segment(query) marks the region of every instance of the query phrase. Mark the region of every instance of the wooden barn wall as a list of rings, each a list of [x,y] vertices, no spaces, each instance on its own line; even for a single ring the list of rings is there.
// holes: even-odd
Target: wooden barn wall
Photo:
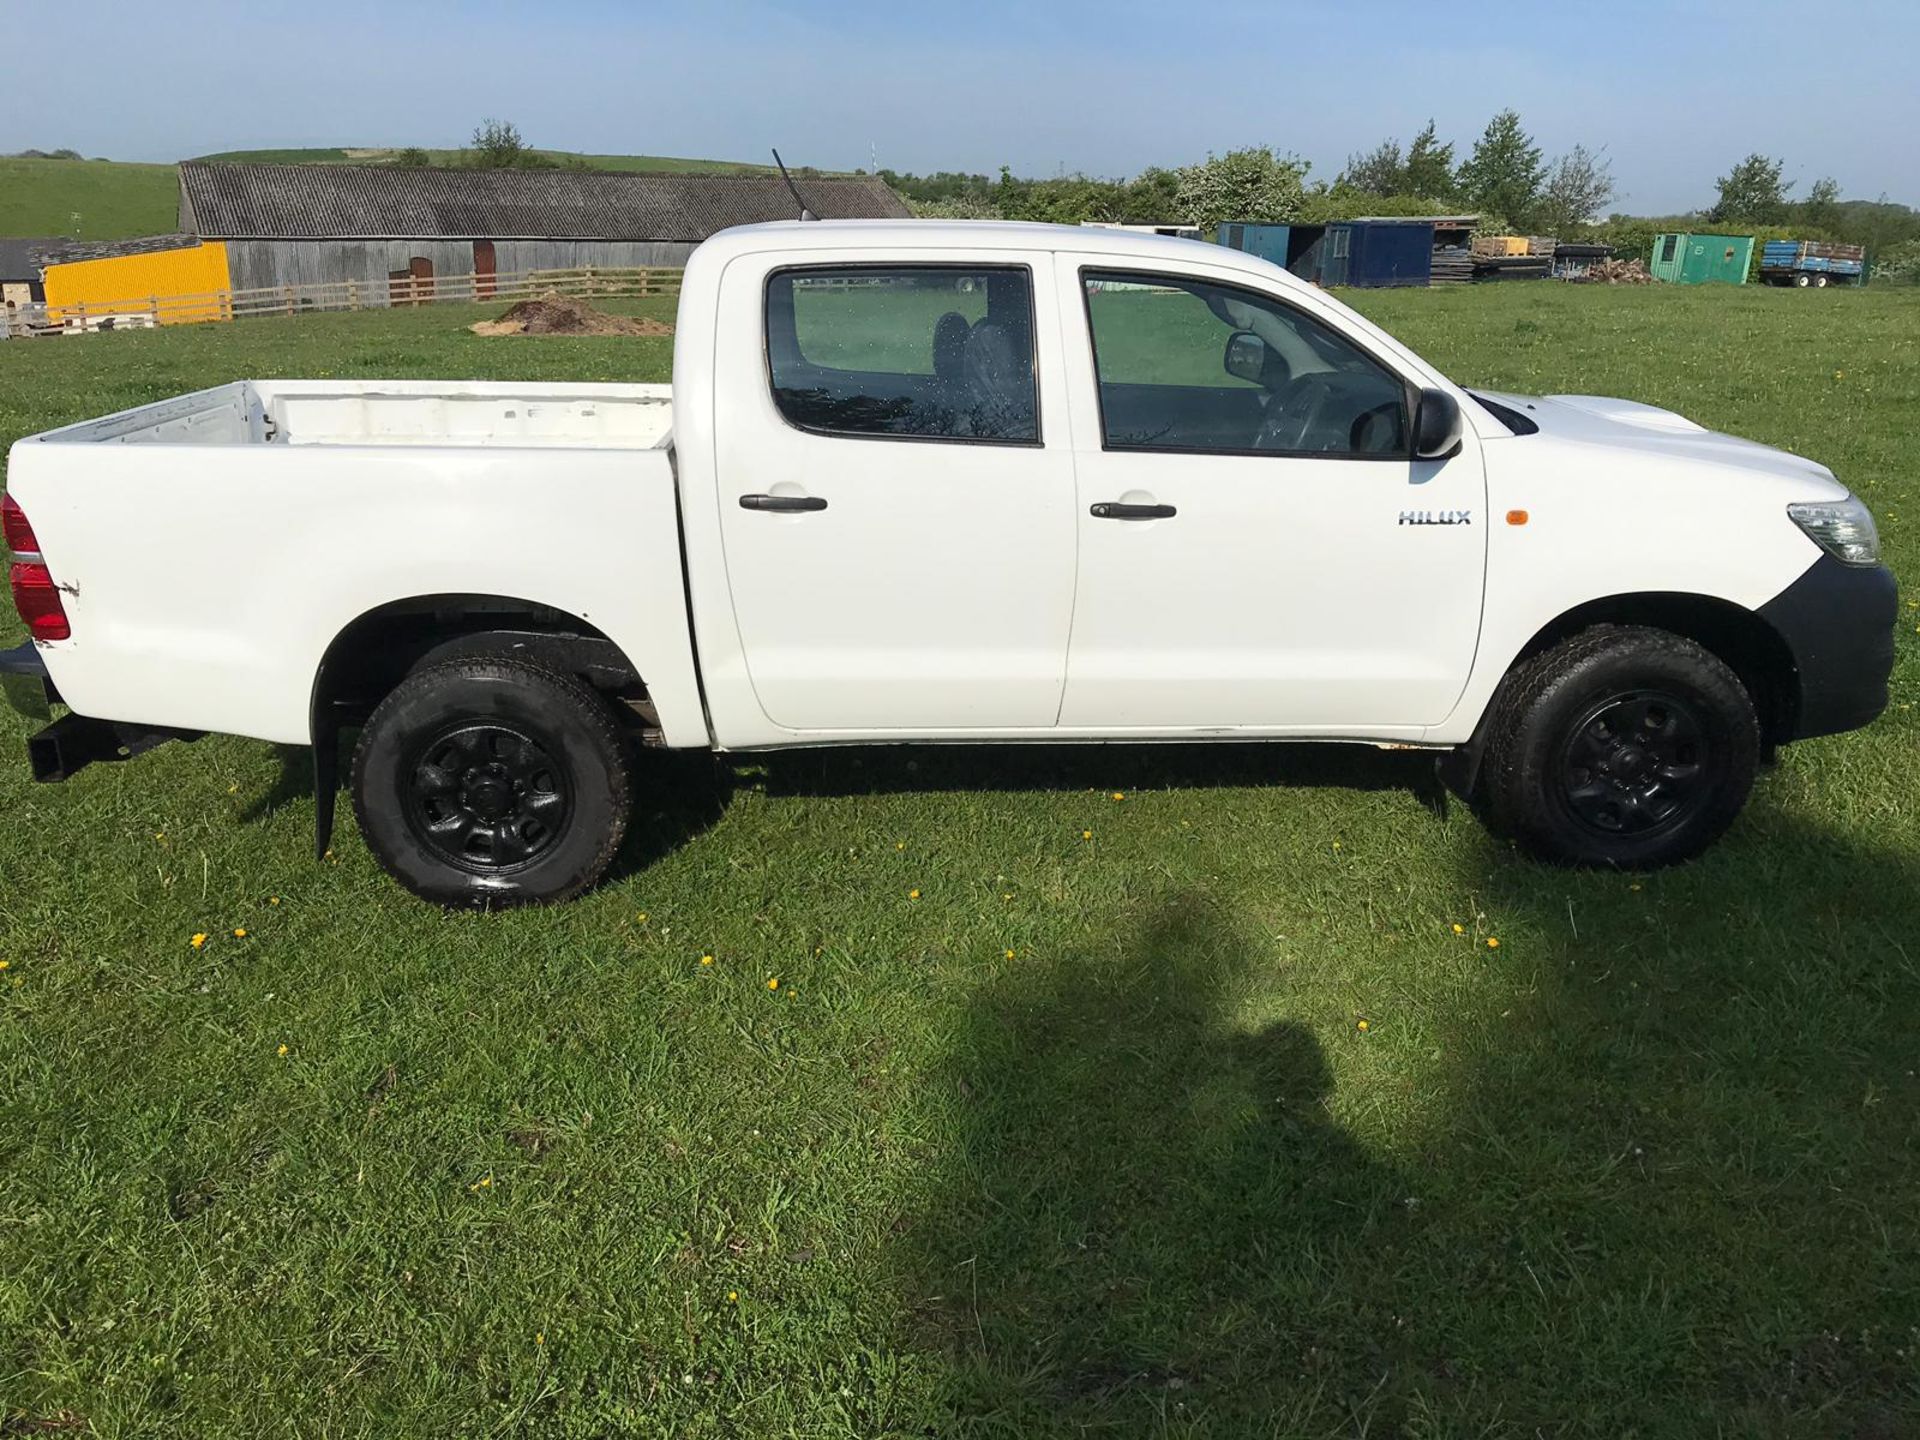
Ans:
[[[229,240],[226,248],[235,289],[358,281],[383,296],[390,272],[407,269],[416,256],[430,260],[435,276],[469,275],[475,271],[472,241],[424,239],[410,240]],[[502,274],[538,269],[683,265],[695,246],[687,243],[632,241],[500,240],[495,242],[495,270]]]

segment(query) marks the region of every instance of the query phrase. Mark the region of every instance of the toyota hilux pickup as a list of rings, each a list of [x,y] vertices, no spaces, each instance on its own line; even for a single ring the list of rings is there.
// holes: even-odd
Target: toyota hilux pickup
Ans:
[[[1112,231],[1006,224],[885,221],[773,224],[721,232],[689,259],[679,303],[672,385],[244,380],[20,440],[11,450],[4,507],[12,590],[30,638],[0,665],[52,722],[28,741],[34,776],[50,782],[172,738],[218,732],[313,747],[319,845],[326,844],[347,739],[352,801],[371,853],[403,886],[441,904],[503,905],[568,898],[594,883],[615,856],[652,746],[723,751],[908,742],[1346,741],[1444,751],[1448,780],[1530,854],[1564,863],[1647,868],[1690,858],[1726,831],[1773,747],[1866,724],[1886,704],[1897,597],[1867,508],[1823,466],[1628,400],[1486,394],[1462,388],[1346,305],[1257,257],[1200,242]]]

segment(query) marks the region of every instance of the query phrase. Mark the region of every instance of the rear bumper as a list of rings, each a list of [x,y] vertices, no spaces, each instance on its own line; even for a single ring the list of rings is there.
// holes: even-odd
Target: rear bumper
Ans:
[[[31,719],[52,721],[27,739],[29,765],[35,782],[50,783],[66,780],[90,763],[128,760],[172,739],[198,739],[199,733],[94,719],[69,712],[52,720],[52,706],[62,703],[37,650],[29,643],[0,653],[0,686],[10,707]]]
[[[1888,568],[1850,566],[1824,554],[1801,577],[1757,612],[1786,642],[1797,670],[1799,701],[1789,739],[1796,740],[1837,733],[1866,725],[1886,709],[1895,654],[1894,635],[1898,614],[1897,584]]]

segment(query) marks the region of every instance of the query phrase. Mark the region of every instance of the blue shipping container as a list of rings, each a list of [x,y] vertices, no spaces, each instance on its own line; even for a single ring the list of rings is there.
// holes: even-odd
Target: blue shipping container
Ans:
[[[1301,278],[1316,282],[1320,279],[1321,242],[1327,227],[1320,225],[1296,225],[1232,222],[1223,222],[1216,229],[1216,243],[1255,255],[1287,269]]]
[[[1434,232],[1432,222],[1370,221],[1338,223],[1327,227],[1317,279],[1321,285],[1365,287],[1423,286],[1430,285]]]

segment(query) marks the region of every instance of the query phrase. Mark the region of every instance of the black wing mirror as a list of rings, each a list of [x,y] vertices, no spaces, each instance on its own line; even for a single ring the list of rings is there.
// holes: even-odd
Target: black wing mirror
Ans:
[[[1463,446],[1463,417],[1457,400],[1447,391],[1429,388],[1420,392],[1416,411],[1414,456],[1421,460],[1445,460],[1460,452]]]
[[[1254,383],[1260,383],[1265,371],[1268,348],[1263,338],[1249,331],[1236,331],[1227,340],[1222,363],[1227,373],[1235,378]]]

